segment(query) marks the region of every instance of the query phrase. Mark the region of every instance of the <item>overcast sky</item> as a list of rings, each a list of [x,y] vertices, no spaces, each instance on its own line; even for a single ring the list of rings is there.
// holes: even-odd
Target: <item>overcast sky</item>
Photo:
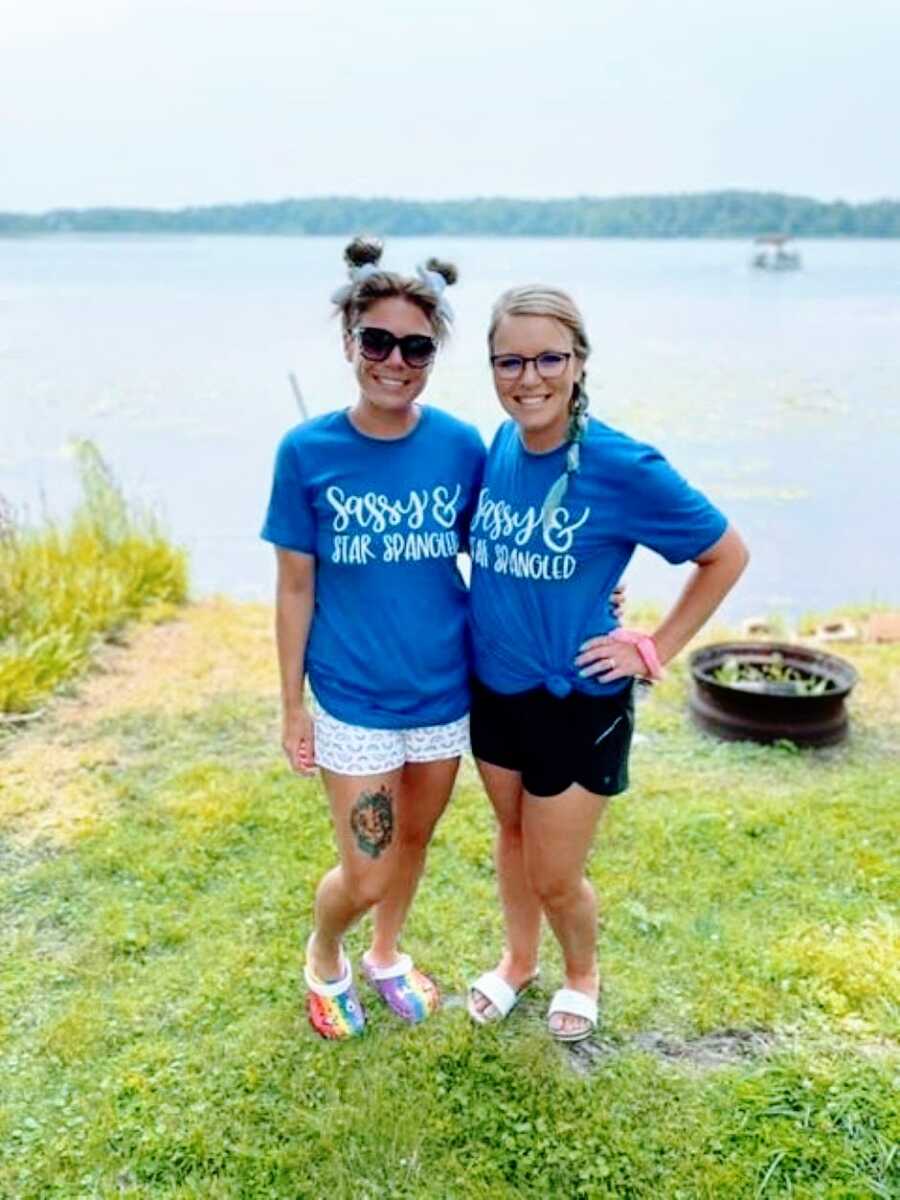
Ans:
[[[319,0],[0,0],[0,211],[38,211],[55,206],[130,205],[169,206],[330,194],[447,197],[502,194],[535,197],[695,191],[736,187],[854,200],[900,196],[900,0],[555,0],[537,5],[526,0]]]

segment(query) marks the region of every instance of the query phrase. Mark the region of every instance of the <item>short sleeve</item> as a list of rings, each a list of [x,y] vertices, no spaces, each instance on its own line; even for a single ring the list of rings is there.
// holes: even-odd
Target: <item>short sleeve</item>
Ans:
[[[727,528],[727,518],[701,492],[694,488],[653,447],[641,445],[631,467],[629,480],[631,499],[628,512],[625,516],[623,533],[636,543],[650,547],[674,565],[696,557],[718,541]]]
[[[469,553],[469,533],[471,521],[474,515],[483,478],[487,452],[480,434],[474,427],[468,427],[467,431],[469,435],[466,454],[467,480],[467,494],[460,524],[460,537],[461,547],[465,553]]]
[[[316,515],[310,500],[309,489],[302,476],[297,446],[292,435],[288,434],[281,442],[276,455],[270,499],[261,535],[263,539],[283,548],[314,555],[316,548]]]

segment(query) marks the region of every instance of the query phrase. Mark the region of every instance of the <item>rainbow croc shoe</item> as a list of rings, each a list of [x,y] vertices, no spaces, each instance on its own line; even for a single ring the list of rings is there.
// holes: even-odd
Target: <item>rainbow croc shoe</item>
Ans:
[[[434,982],[426,975],[414,967],[412,960],[408,954],[402,954],[391,967],[377,968],[370,964],[364,954],[362,961],[362,970],[368,982],[395,1014],[412,1025],[421,1022],[440,1007],[440,993]]]
[[[334,982],[321,981],[312,971],[307,960],[303,969],[307,988],[307,1009],[310,1025],[321,1037],[331,1040],[343,1040],[362,1034],[365,1027],[365,1014],[352,979],[352,971],[349,961],[341,954],[342,977]]]

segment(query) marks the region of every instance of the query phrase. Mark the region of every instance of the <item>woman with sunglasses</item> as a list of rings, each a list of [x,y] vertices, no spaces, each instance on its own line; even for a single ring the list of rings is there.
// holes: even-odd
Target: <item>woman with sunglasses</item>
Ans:
[[[507,943],[498,966],[475,981],[469,993],[469,1013],[479,1024],[505,1017],[536,973],[541,919],[545,914],[561,946],[566,980],[549,1007],[549,1029],[555,1038],[572,1042],[588,1036],[597,1022],[597,899],[583,872],[594,832],[609,798],[627,788],[635,677],[656,678],[714,611],[744,569],[748,552],[723,515],[675,472],[657,451],[587,416],[585,365],[590,349],[581,315],[568,294],[538,285],[509,290],[496,301],[488,334],[496,393],[509,418],[493,440],[470,533],[472,627],[475,676],[471,713],[471,745],[499,823],[496,856]],[[693,560],[695,565],[675,605],[652,635],[618,629],[605,600],[639,544],[649,546],[674,564]]]
[[[345,250],[351,281],[332,297],[342,320],[344,353],[354,372],[358,395],[353,407],[307,421],[287,434],[278,450],[270,504],[262,535],[276,546],[278,568],[276,626],[283,706],[283,747],[293,769],[302,775],[320,767],[338,843],[340,862],[322,878],[316,893],[314,929],[307,945],[305,972],[310,1022],[322,1037],[338,1039],[362,1033],[365,1018],[342,947],[343,935],[367,910],[374,909],[373,940],[362,961],[363,973],[379,995],[401,1019],[417,1023],[436,1009],[439,999],[436,985],[397,949],[398,938],[422,871],[427,844],[450,795],[461,753],[468,747],[467,592],[457,567],[484,460],[484,446],[476,429],[434,408],[418,404],[452,315],[441,293],[456,280],[456,268],[432,259],[411,278],[380,267],[381,243],[357,238]],[[315,715],[304,704],[303,677],[308,676],[316,701]]]

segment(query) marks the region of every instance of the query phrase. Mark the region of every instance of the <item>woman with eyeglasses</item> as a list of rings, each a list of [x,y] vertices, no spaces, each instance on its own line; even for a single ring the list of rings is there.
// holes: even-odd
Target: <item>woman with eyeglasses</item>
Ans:
[[[496,394],[509,417],[492,442],[470,531],[472,574],[470,603],[475,676],[470,718],[472,749],[498,820],[496,857],[506,943],[498,965],[475,981],[469,992],[469,1014],[480,1024],[504,1018],[537,973],[541,920],[546,915],[563,953],[565,980],[551,1002],[548,1019],[551,1035],[566,1042],[587,1038],[597,1023],[597,904],[584,870],[595,829],[609,799],[627,788],[635,678],[654,679],[706,621],[741,574],[749,555],[723,514],[691,486],[653,449],[587,415],[585,368],[590,349],[582,318],[570,296],[556,289],[537,285],[512,289],[500,297],[493,310],[488,339]],[[617,628],[606,599],[638,545],[647,545],[673,563],[695,563],[675,604],[652,635]]]
[[[313,419],[288,432],[277,453],[270,504],[262,535],[277,548],[276,630],[282,689],[283,748],[294,771],[306,775],[319,766],[330,806],[341,861],[323,877],[316,892],[314,928],[306,950],[307,1006],[312,1027],[325,1038],[347,1038],[363,1032],[365,1018],[341,940],[366,910],[374,909],[372,945],[362,958],[362,971],[375,991],[400,1018],[414,1024],[431,1014],[440,1002],[435,983],[398,950],[398,938],[424,865],[427,843],[448,801],[462,752],[468,747],[467,591],[457,567],[486,453],[478,431],[444,412],[418,403],[452,316],[442,291],[457,278],[455,267],[432,259],[411,278],[380,266],[381,242],[356,238],[345,251],[351,281],[332,297],[342,320],[344,351],[359,390],[354,406]],[[308,676],[316,702],[314,715],[304,702],[303,679]]]

